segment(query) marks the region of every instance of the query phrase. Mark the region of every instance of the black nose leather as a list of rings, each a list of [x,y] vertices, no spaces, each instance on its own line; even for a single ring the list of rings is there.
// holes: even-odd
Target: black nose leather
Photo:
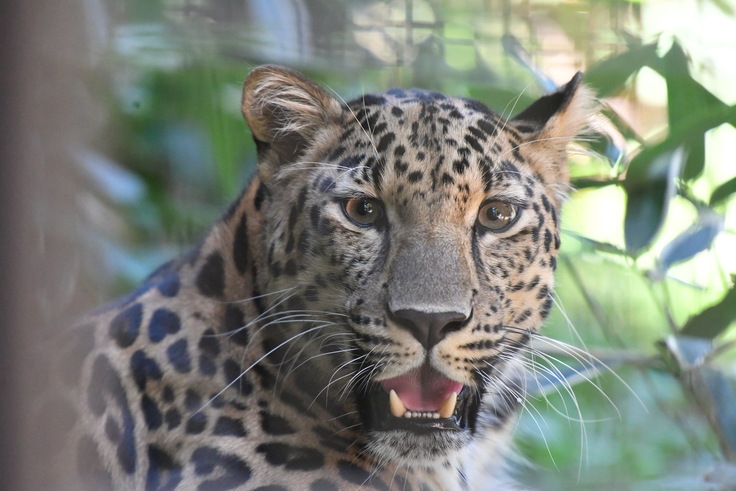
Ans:
[[[447,334],[460,327],[464,321],[469,317],[464,314],[457,312],[439,312],[429,313],[411,309],[400,309],[393,313],[394,317],[398,320],[400,325],[411,332],[416,339],[425,346],[428,351],[444,338]]]

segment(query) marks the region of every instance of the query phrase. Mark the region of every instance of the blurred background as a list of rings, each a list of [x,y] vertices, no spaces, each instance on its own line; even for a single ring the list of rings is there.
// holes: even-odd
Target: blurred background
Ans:
[[[21,488],[26,467],[16,465],[24,442],[38,437],[38,428],[25,425],[29,396],[38,389],[24,382],[33,370],[30,348],[67,325],[75,316],[130,289],[157,266],[197,241],[244,185],[255,166],[255,148],[240,115],[241,84],[250,69],[262,63],[279,63],[298,69],[346,99],[394,87],[420,87],[480,100],[509,117],[536,98],[569,80],[579,69],[602,100],[607,122],[570,159],[574,190],[563,214],[563,241],[555,309],[543,333],[554,341],[540,340],[539,372],[517,430],[520,457],[533,465],[516,465],[520,481],[533,489],[736,489],[736,400],[734,396],[736,321],[736,164],[734,158],[736,111],[736,0],[393,0],[69,0],[57,2],[7,0],[0,11],[1,84],[1,146],[2,317],[3,435],[20,446],[3,445],[5,469]]]

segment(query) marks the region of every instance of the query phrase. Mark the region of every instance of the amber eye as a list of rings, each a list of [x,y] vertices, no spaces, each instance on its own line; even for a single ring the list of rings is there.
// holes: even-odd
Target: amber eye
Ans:
[[[346,216],[355,223],[361,226],[373,226],[379,224],[383,216],[383,207],[379,200],[372,198],[351,198],[343,201],[343,210]]]
[[[490,201],[483,204],[479,210],[478,219],[478,223],[483,227],[493,232],[499,232],[503,231],[512,225],[518,216],[518,207],[514,204],[502,201]]]

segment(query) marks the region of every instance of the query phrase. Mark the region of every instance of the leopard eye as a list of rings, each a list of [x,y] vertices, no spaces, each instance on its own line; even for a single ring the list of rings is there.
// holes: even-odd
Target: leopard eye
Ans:
[[[500,232],[504,231],[512,225],[519,216],[518,207],[511,203],[496,200],[484,203],[479,210],[477,221],[484,228],[492,232]]]
[[[357,225],[365,227],[374,226],[380,223],[384,213],[383,207],[380,201],[374,198],[350,198],[344,200],[342,204],[343,210],[346,216]]]

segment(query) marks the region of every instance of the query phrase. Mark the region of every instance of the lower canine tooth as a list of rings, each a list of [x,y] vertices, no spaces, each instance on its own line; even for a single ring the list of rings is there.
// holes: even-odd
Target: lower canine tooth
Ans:
[[[394,390],[392,389],[389,393],[390,410],[393,416],[398,417],[402,417],[407,411],[406,407]]]
[[[441,418],[449,418],[454,412],[456,406],[457,398],[458,394],[454,392],[450,394],[450,395],[439,410],[439,414]]]

